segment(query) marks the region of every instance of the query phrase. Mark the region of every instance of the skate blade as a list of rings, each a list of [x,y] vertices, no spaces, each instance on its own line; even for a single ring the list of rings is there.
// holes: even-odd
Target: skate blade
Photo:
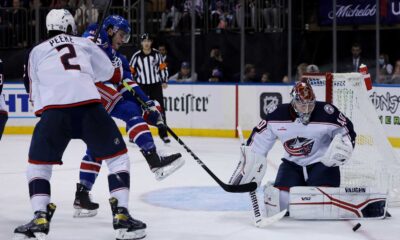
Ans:
[[[20,240],[33,239],[31,238],[30,238],[24,234],[18,233],[14,233],[14,235],[12,239],[13,240]]]
[[[97,215],[97,209],[93,210],[81,209],[83,208],[76,207],[74,206],[75,209],[73,215],[74,218],[84,218],[93,217]]]
[[[141,239],[145,237],[146,237],[145,229],[135,230],[137,231],[127,231],[127,229],[120,229],[116,230],[116,240],[130,240]]]
[[[182,158],[180,158],[176,160],[169,165],[159,169],[154,172],[155,174],[156,180],[160,181],[164,179],[176,171],[180,168],[185,164],[185,160]]]
[[[45,233],[41,233],[37,232],[38,233],[34,233],[35,236],[37,240],[47,240],[48,239],[46,234]]]

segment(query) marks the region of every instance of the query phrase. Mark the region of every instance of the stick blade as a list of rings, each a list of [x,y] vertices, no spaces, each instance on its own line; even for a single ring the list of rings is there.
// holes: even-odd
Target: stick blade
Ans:
[[[284,217],[287,212],[287,209],[284,210],[278,213],[277,214],[270,217],[265,217],[260,220],[262,221],[258,221],[256,224],[256,227],[261,228],[262,228],[266,227],[278,221]]]
[[[239,185],[231,185],[223,184],[225,185],[220,184],[223,189],[228,192],[237,193],[251,192],[256,190],[257,188],[257,183],[253,182],[250,182],[250,183]]]

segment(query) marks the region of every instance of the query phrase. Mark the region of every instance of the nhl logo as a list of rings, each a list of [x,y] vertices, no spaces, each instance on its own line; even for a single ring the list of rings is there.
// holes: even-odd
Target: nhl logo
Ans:
[[[263,120],[268,114],[269,114],[273,112],[278,107],[276,106],[282,103],[282,97],[280,93],[262,93],[260,97],[260,115]]]
[[[117,138],[114,139],[114,144],[117,145],[121,144],[120,143],[120,140]]]

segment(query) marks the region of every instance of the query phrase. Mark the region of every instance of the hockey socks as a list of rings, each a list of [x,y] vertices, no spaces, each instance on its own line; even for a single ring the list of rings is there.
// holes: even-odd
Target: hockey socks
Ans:
[[[129,197],[130,179],[130,166],[129,159],[127,153],[107,160],[106,161],[109,170],[108,180],[109,186],[110,195],[118,200],[118,206],[128,208]]]
[[[27,172],[27,176],[29,187],[29,192],[32,208],[34,212],[39,211],[46,211],[48,205],[50,201],[51,190],[50,185],[50,180],[52,172],[52,165],[44,165],[28,164]]]

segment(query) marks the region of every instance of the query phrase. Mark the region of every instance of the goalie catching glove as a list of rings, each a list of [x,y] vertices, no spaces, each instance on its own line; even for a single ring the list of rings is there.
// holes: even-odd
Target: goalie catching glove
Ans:
[[[162,126],[164,126],[164,121],[161,114],[161,107],[158,101],[152,100],[150,100],[146,102],[146,103],[148,107],[147,109],[143,109],[143,118],[148,124],[159,127]]]
[[[250,146],[241,146],[241,156],[238,165],[233,174],[229,182],[231,184],[235,185],[244,184],[252,182],[256,182],[259,187],[264,176],[266,171],[266,158],[263,156],[252,151]]]
[[[343,165],[349,160],[351,156],[353,151],[353,147],[351,142],[349,138],[347,136],[343,136],[339,134],[334,137],[325,154],[322,158],[321,161],[325,166],[330,167],[334,167]]]

